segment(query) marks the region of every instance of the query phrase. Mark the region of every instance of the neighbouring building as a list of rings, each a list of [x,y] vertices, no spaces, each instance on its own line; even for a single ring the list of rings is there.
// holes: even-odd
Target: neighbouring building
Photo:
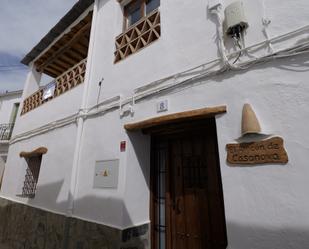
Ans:
[[[26,80],[12,137],[2,184],[0,207],[0,246],[6,248],[135,249],[149,248],[156,249],[309,249],[309,169],[306,156],[309,152],[309,86],[308,82],[309,72],[309,5],[307,0],[292,1],[264,0],[235,2],[230,0],[216,1],[142,0],[79,0],[72,8],[21,61],[31,69]],[[52,82],[42,86],[40,82],[43,73],[53,78]]]
[[[2,93],[0,95],[0,190],[1,192],[2,179],[9,148],[9,141],[11,137],[13,130],[17,114],[19,108],[22,91],[14,91]]]

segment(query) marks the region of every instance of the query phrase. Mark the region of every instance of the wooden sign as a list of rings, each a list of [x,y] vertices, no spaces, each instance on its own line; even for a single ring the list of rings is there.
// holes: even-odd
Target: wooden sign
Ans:
[[[284,164],[288,162],[288,156],[284,148],[283,139],[279,137],[274,137],[269,139],[257,142],[244,143],[236,144],[226,144],[227,154],[227,162],[231,164],[256,164],[277,163]]]

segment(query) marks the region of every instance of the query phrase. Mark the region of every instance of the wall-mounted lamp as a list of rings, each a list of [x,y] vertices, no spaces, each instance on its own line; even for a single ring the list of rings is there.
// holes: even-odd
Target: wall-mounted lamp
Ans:
[[[258,134],[261,132],[261,128],[258,120],[255,113],[252,108],[250,104],[246,103],[247,104],[244,104],[242,112],[242,136],[245,136],[251,134]]]

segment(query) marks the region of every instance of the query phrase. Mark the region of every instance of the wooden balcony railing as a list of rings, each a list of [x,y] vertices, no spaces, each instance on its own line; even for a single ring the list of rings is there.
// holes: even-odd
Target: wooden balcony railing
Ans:
[[[159,38],[161,34],[160,18],[160,14],[159,10],[155,10],[145,17],[141,19],[138,23],[123,33],[116,37],[115,46],[116,44],[115,59],[115,63],[140,50]]]
[[[0,140],[3,141],[10,140],[12,133],[14,125],[14,123],[11,123],[7,124],[0,124]]]
[[[53,94],[47,98],[44,99],[43,94],[44,96],[44,88],[40,89],[28,97],[23,101],[23,105],[21,115],[22,115],[38,107],[56,97],[57,97],[73,88],[78,85],[84,82],[84,80],[86,69],[86,64],[87,60],[84,59],[67,71],[58,77],[54,80],[55,84],[55,88]]]

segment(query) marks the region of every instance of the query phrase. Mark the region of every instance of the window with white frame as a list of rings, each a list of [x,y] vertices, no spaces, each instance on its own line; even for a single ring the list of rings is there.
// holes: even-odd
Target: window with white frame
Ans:
[[[149,14],[160,6],[160,0],[134,0],[124,6],[124,28],[125,30],[129,28],[136,23],[141,19]]]

